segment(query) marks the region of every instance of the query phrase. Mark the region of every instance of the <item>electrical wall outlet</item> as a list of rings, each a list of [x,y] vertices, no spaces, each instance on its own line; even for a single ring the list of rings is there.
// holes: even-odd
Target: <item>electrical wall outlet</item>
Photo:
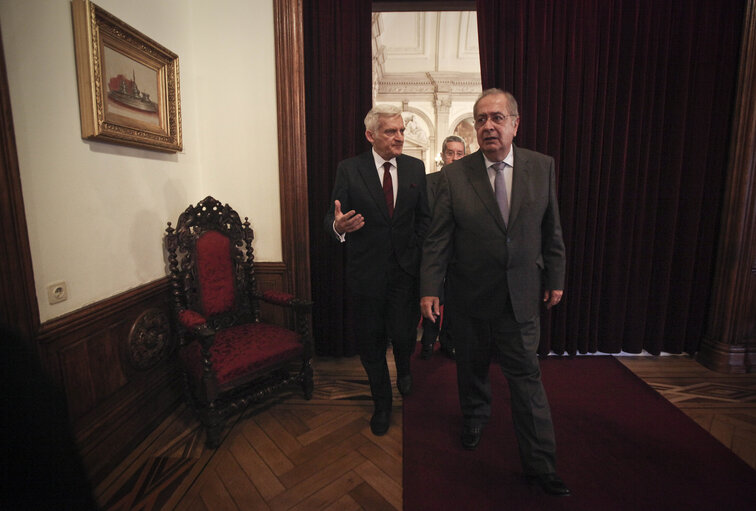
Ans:
[[[55,304],[67,300],[68,296],[66,283],[63,281],[61,281],[48,285],[47,290],[48,296],[48,300],[50,304]]]

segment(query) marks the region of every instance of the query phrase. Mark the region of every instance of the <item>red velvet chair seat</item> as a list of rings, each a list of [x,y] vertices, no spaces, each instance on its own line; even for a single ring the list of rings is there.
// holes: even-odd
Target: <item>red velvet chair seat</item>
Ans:
[[[272,324],[256,323],[249,323],[221,330],[215,335],[215,339],[210,351],[213,369],[218,385],[223,386],[242,376],[257,373],[266,368],[278,365],[302,354],[303,348],[300,335],[293,331]],[[181,355],[191,375],[198,379],[202,376],[202,360],[199,342],[194,341],[182,350]]]

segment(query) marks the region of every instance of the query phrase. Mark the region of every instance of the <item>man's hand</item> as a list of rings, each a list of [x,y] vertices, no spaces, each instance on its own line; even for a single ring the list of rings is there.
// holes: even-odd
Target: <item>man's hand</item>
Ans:
[[[421,298],[420,302],[421,312],[424,317],[430,320],[434,323],[436,322],[436,318],[440,316],[440,302],[438,297],[434,296],[426,296]]]
[[[335,200],[334,223],[334,227],[339,234],[342,234],[355,231],[360,229],[365,225],[364,217],[352,210],[344,214],[341,211],[341,204],[339,200]]]
[[[559,303],[563,295],[563,290],[546,290],[544,294],[543,300],[545,304],[547,309],[549,309]]]

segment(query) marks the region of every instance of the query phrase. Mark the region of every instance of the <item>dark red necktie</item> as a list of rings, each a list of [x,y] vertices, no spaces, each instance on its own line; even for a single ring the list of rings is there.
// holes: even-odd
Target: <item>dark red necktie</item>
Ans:
[[[386,161],[383,166],[384,168],[383,185],[383,189],[386,203],[390,217],[392,217],[394,209],[394,198],[392,182],[392,178],[390,173],[391,163]]]

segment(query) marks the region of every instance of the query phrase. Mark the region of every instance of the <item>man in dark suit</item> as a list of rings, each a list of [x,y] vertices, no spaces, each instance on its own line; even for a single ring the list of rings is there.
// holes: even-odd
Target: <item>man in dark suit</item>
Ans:
[[[481,150],[443,168],[437,193],[432,223],[425,242],[421,272],[421,307],[424,318],[437,318],[439,311],[438,291],[445,275],[453,292],[447,298],[456,351],[459,396],[464,421],[461,439],[464,449],[476,449],[490,414],[491,393],[489,370],[492,354],[496,353],[510,388],[513,419],[521,460],[526,476],[551,495],[569,495],[569,490],[555,472],[555,438],[548,401],[541,382],[537,351],[539,342],[541,301],[549,308],[558,304],[562,297],[565,277],[565,252],[556,195],[554,161],[551,157],[514,146],[512,142],[519,125],[517,103],[512,95],[498,89],[489,89],[480,96],[473,107],[476,133]]]
[[[366,137],[373,147],[371,151],[343,161],[339,164],[331,201],[332,205],[325,218],[325,229],[347,247],[346,281],[353,308],[353,324],[359,356],[367,374],[375,407],[370,424],[373,435],[384,435],[389,428],[392,403],[392,390],[386,355],[388,339],[392,343],[397,375],[397,387],[403,397],[411,393],[410,357],[415,347],[419,314],[418,280],[422,244],[430,219],[427,197],[424,165],[421,160],[402,154],[405,128],[400,109],[389,105],[377,105],[365,117]]]
[[[443,331],[441,331],[441,321],[435,321],[435,319],[423,318],[422,323],[423,331],[421,339],[422,350],[421,359],[428,359],[432,357],[435,341],[439,339],[442,351],[446,353],[450,358],[454,358],[455,353],[448,327],[448,316],[442,319],[445,323]],[[444,166],[464,157],[467,151],[464,139],[455,135],[450,135],[443,140],[440,157]],[[436,189],[440,176],[440,172],[433,172],[426,176],[429,206],[432,214],[435,200]],[[446,289],[441,289],[439,298],[442,306]]]

